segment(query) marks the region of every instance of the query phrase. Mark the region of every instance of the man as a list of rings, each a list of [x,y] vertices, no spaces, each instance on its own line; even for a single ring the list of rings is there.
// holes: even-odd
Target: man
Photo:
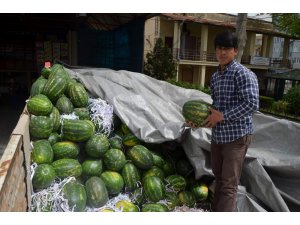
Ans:
[[[212,75],[211,82],[211,94],[213,101],[213,107],[210,109],[211,113],[204,122],[204,126],[208,128],[212,128],[211,153],[211,160],[212,170],[215,176],[215,188],[212,206],[213,211],[236,211],[236,202],[237,190],[241,174],[244,159],[248,148],[250,144],[253,132],[253,126],[252,122],[253,112],[259,109],[259,92],[257,79],[255,74],[235,60],[238,50],[238,42],[237,37],[232,33],[227,31],[217,35],[214,42],[216,53],[216,57],[219,63],[218,70]],[[192,123],[188,123],[194,128]]]

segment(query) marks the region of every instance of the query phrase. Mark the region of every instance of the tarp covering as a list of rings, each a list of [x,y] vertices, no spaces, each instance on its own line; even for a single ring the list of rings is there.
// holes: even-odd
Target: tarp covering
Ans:
[[[130,129],[138,138],[146,142],[155,143],[162,143],[168,141],[175,141],[181,144],[195,171],[196,178],[206,175],[213,176],[210,164],[210,151],[211,129],[206,128],[192,129],[186,126],[184,119],[181,113],[183,104],[188,100],[201,99],[209,103],[213,102],[210,96],[200,91],[181,88],[162,81],[157,80],[143,74],[126,71],[116,71],[108,69],[101,69],[88,68],[84,69],[67,69],[70,75],[84,84],[87,89],[93,96],[102,98],[112,105],[115,113]],[[293,122],[279,119],[257,112],[254,116],[254,125],[255,133],[246,157],[238,193],[237,211],[300,211],[300,124]]]

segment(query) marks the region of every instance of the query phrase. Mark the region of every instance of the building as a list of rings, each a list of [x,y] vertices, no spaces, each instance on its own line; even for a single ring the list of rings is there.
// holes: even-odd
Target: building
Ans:
[[[162,38],[167,46],[172,47],[173,56],[176,61],[177,69],[176,79],[180,81],[195,83],[205,86],[209,86],[210,79],[218,64],[215,57],[215,51],[213,42],[217,33],[228,29],[235,30],[237,15],[225,14],[202,13],[196,14],[187,13],[179,14],[171,14],[163,13],[146,21],[145,28],[145,45],[144,49],[145,53],[151,51],[157,38]],[[261,96],[266,94],[268,78],[265,77],[270,69],[288,69],[292,67],[292,63],[289,57],[289,43],[292,38],[298,39],[287,35],[274,30],[272,22],[256,19],[248,18],[247,23],[247,39],[241,63],[255,72],[258,77]],[[276,57],[273,57],[274,46],[282,45],[282,51],[276,52]],[[274,37],[282,38],[280,42],[274,42]]]

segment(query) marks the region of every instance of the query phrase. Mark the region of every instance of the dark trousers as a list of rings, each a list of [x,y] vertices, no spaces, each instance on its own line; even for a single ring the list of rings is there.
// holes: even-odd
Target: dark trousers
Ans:
[[[236,204],[237,190],[240,179],[243,164],[246,153],[249,146],[251,142],[252,135],[247,135],[232,142],[224,144],[211,143],[211,154],[212,170],[215,176],[215,188],[213,201],[212,206],[212,210],[218,212],[231,212],[236,210]]]

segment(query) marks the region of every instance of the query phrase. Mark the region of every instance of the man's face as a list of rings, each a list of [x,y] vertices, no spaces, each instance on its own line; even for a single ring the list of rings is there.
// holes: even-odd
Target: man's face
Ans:
[[[220,65],[220,66],[224,66],[231,62],[235,57],[237,54],[237,49],[232,47],[228,47],[216,46],[216,57]]]

